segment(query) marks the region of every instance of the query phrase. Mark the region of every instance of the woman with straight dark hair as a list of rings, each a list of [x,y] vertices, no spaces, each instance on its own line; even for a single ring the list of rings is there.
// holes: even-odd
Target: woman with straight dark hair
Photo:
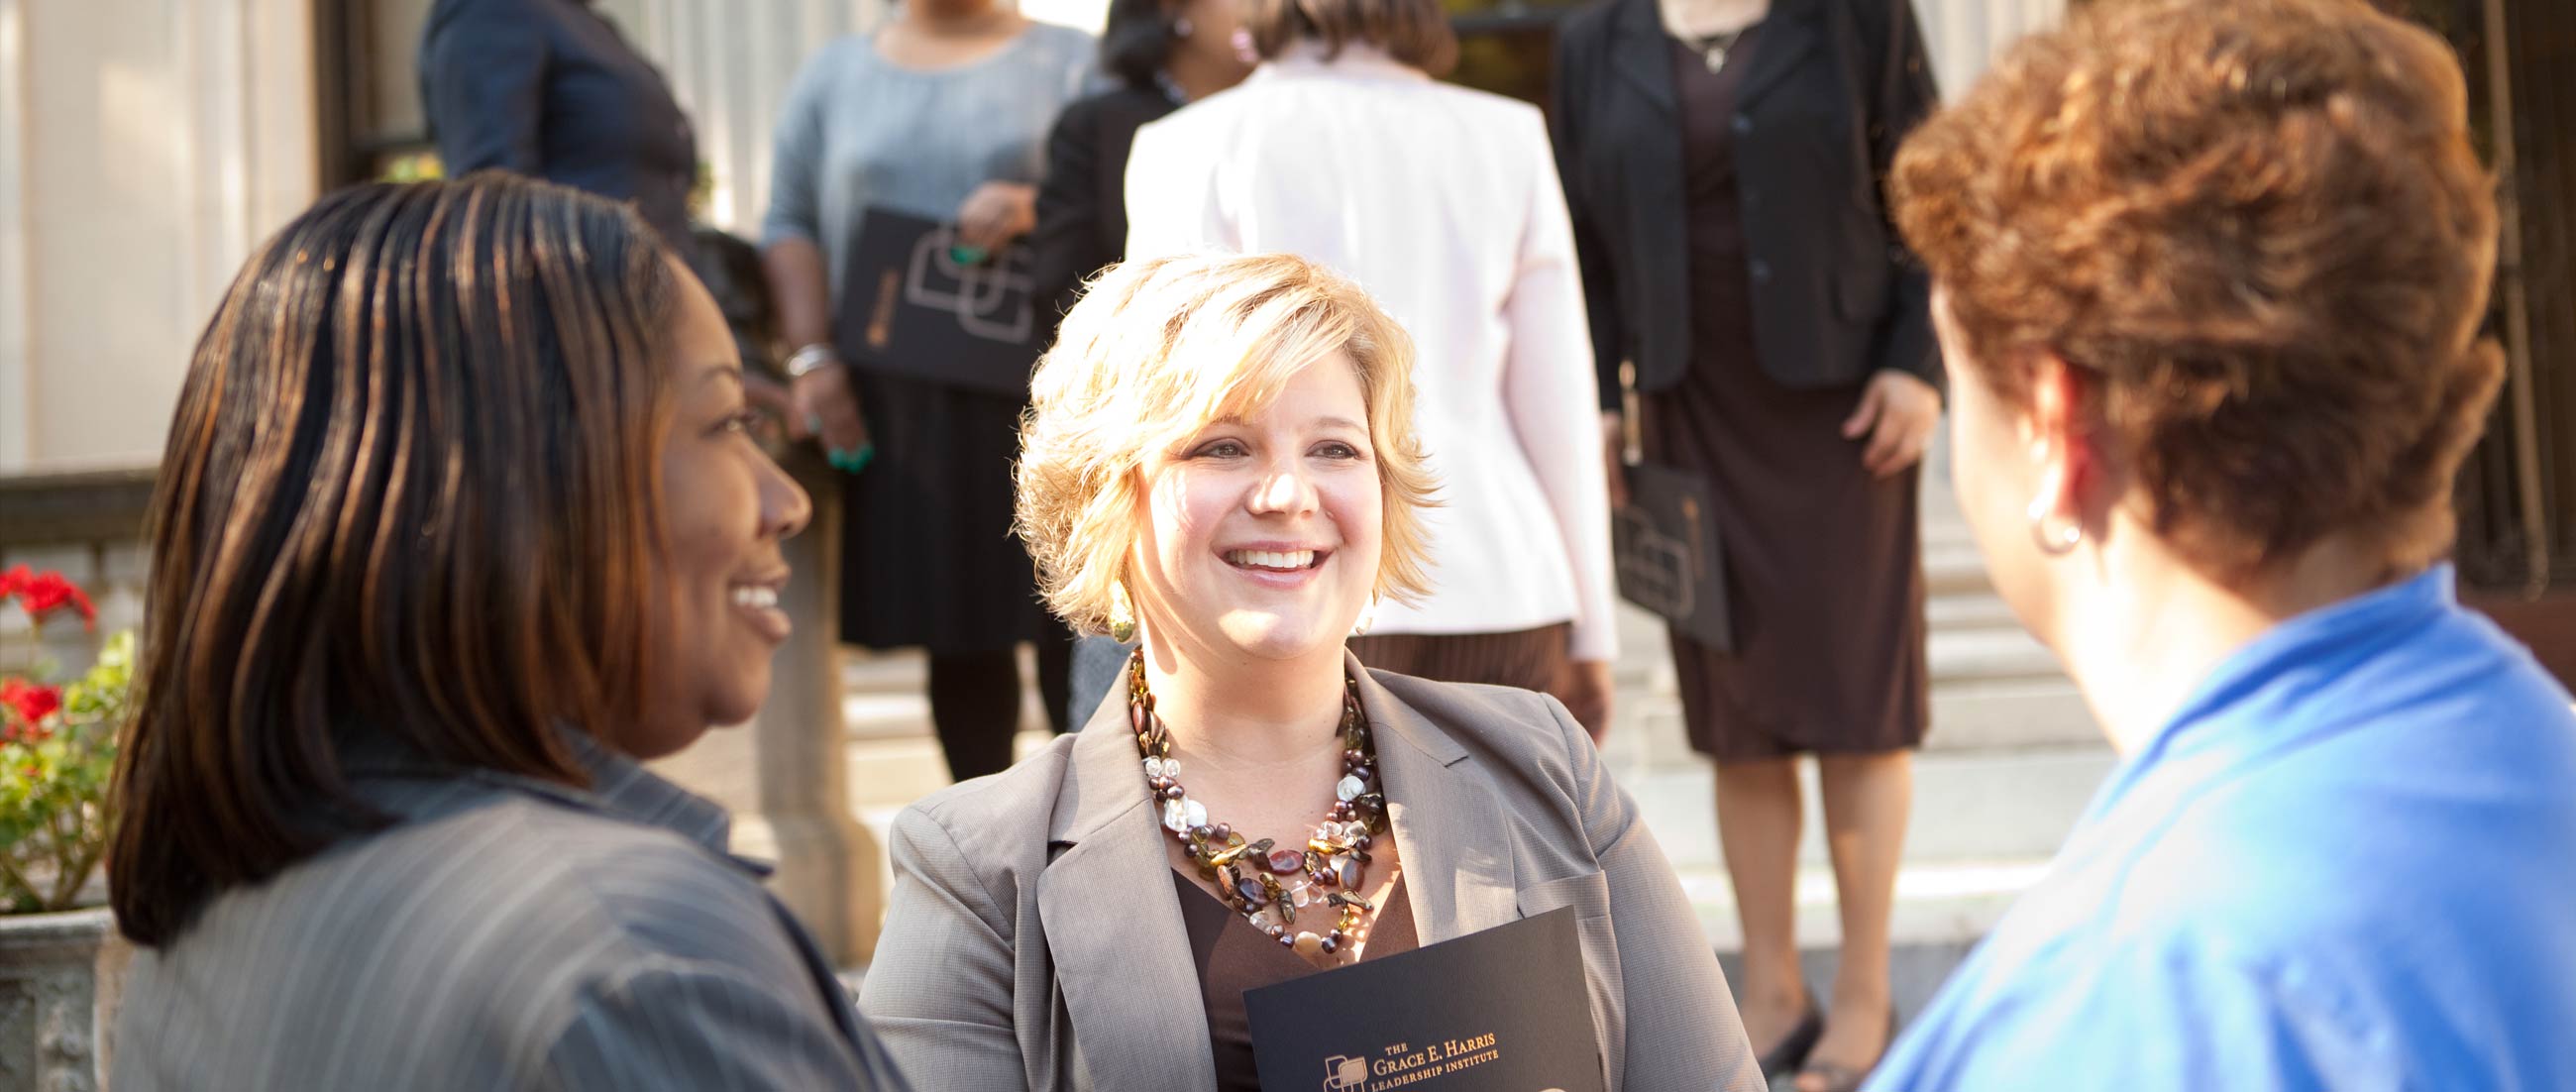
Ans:
[[[823,958],[748,864],[727,855],[727,815],[640,767],[758,709],[787,623],[775,600],[788,575],[778,545],[806,524],[808,499],[749,439],[737,350],[713,301],[632,211],[559,187],[492,174],[457,183],[357,187],[325,198],[250,259],[198,345],[170,434],[151,513],[152,564],[136,702],[115,781],[125,815],[110,857],[111,899],[136,955],[119,1017],[118,1088],[903,1088]]]

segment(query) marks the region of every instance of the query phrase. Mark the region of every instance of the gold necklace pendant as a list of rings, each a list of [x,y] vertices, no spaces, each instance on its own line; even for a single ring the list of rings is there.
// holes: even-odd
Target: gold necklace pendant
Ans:
[[[1720,72],[1729,61],[1731,52],[1751,28],[1747,26],[1730,31],[1693,38],[1682,38],[1683,43],[1701,53],[1706,70],[1713,74]]]

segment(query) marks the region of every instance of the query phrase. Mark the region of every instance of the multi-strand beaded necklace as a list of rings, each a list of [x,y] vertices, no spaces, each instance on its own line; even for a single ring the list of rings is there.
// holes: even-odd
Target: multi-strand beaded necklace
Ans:
[[[1177,838],[1202,877],[1215,885],[1223,902],[1257,929],[1313,962],[1334,966],[1354,960],[1375,907],[1366,899],[1370,845],[1387,830],[1386,801],[1378,785],[1373,739],[1352,681],[1346,680],[1341,735],[1344,776],[1335,784],[1335,801],[1302,848],[1277,846],[1272,838],[1249,841],[1225,823],[1212,823],[1203,805],[1190,798],[1180,782],[1180,761],[1172,755],[1171,733],[1154,709],[1140,648],[1129,664],[1130,714],[1148,785],[1159,802],[1162,825]]]

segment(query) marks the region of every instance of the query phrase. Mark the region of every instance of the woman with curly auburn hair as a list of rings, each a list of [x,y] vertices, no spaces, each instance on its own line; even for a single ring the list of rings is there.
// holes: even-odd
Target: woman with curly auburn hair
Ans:
[[[2491,183],[2469,147],[2462,72],[2438,38],[2351,0],[2137,0],[2093,5],[2062,30],[2021,43],[1964,101],[1911,138],[1892,178],[1899,223],[1935,277],[1935,318],[1955,375],[1954,470],[1959,495],[2003,598],[2062,659],[2123,759],[2049,871],[1961,968],[1889,1056],[1873,1088],[2027,1088],[2576,1087],[2576,948],[2567,928],[2576,828],[2576,713],[2526,651],[2453,600],[2450,486],[2500,383],[2499,353],[2477,337],[2496,249]]]
[[[889,844],[897,880],[866,1002],[898,1062],[961,1090],[1135,1089],[1242,1092],[1258,1089],[1244,991],[1573,906],[1586,918],[1581,953],[1609,1088],[1758,1090],[1760,1082],[1714,955],[1660,849],[1563,704],[1521,689],[1441,683],[1365,668],[1344,644],[1374,597],[1422,594],[1433,481],[1412,425],[1414,347],[1402,328],[1351,282],[1291,255],[1132,261],[1101,277],[1072,310],[1035,376],[1018,473],[1018,520],[1053,608],[1075,627],[1139,640],[1123,681],[1082,728],[1008,770],[931,795],[897,817]]]

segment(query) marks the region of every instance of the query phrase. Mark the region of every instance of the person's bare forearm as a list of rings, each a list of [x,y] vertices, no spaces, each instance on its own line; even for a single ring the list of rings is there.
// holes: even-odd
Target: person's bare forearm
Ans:
[[[827,275],[822,251],[808,239],[789,237],[772,244],[763,251],[762,264],[778,315],[781,333],[789,352],[807,345],[831,342],[832,328]]]

